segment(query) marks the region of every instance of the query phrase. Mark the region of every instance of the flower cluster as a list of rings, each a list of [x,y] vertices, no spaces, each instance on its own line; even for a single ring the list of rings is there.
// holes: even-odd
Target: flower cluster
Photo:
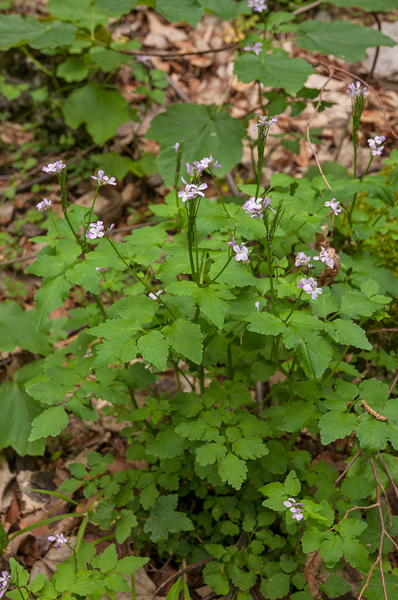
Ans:
[[[8,588],[10,579],[11,579],[11,575],[9,575],[7,571],[3,571],[1,576],[0,579],[0,599],[5,594]]]
[[[61,161],[57,161],[54,163],[50,163],[46,166],[43,167],[42,170],[43,171],[50,174],[58,174],[67,166]]]
[[[62,533],[60,534],[55,534],[55,536],[49,536],[48,539],[50,541],[54,541],[56,542],[54,546],[55,548],[59,548],[65,543],[67,543],[67,540]]]
[[[236,257],[235,257],[238,262],[240,261],[245,262],[245,263],[249,261],[249,255],[251,251],[246,247],[244,243],[242,243],[238,245],[235,239],[234,235],[231,242],[227,242],[227,245],[231,246],[235,252],[236,253]]]
[[[297,257],[296,255],[295,265],[296,267],[305,266],[309,266],[311,269],[312,265],[311,263],[310,265],[311,257],[307,257],[305,253],[303,252],[298,252]]]
[[[94,240],[95,239],[100,238],[104,236],[104,226],[102,221],[98,221],[95,223],[90,223],[90,227],[89,231],[86,231],[86,238]]]
[[[278,121],[278,119],[274,117],[261,116],[259,112],[258,115],[257,123],[253,126],[253,132],[257,129],[261,130],[265,130]]]
[[[365,86],[362,87],[361,83],[357,80],[356,83],[349,83],[347,92],[351,98],[355,99],[356,98],[365,95],[367,91],[367,87]]]
[[[336,199],[334,198],[330,201],[325,202],[325,207],[330,207],[336,217],[342,210],[340,207],[340,201],[336,201]]]
[[[180,144],[179,142],[177,142],[171,147],[176,151],[174,152],[178,153]]]
[[[194,161],[192,166],[186,162],[187,171],[190,177],[198,177],[201,175],[202,171],[206,169],[212,171],[216,168],[222,168],[222,165],[218,164],[218,161],[213,159],[212,155],[208,158],[204,158],[200,161]]]
[[[317,283],[313,277],[309,277],[308,279],[304,278],[302,278],[297,286],[297,288],[303,289],[306,293],[310,294],[313,300],[317,299],[317,295],[322,294],[322,288],[318,287]]]
[[[254,42],[256,43],[249,44],[242,49],[245,51],[251,51],[255,53],[257,57],[262,52],[263,46],[262,42]]]
[[[303,518],[302,506],[304,506],[300,503],[297,503],[294,498],[290,498],[282,504],[287,507],[290,508],[290,512],[292,513],[292,518],[298,520],[296,521],[301,521]]]
[[[248,0],[248,7],[253,9],[254,12],[258,12],[260,13],[266,10],[267,9],[267,5],[265,1],[266,0]]]
[[[45,198],[35,206],[40,211],[45,211],[51,208],[52,206],[52,202],[46,198]]]
[[[183,177],[181,178],[185,186],[185,190],[178,192],[178,195],[184,203],[199,196],[204,197],[204,193],[201,191],[207,188],[207,184],[203,183],[199,185],[192,184],[188,184]]]
[[[371,150],[371,154],[372,156],[381,155],[384,148],[383,144],[385,140],[385,136],[375,136],[375,138],[373,139],[367,139],[368,143]]]
[[[98,170],[98,176],[91,176],[92,179],[96,180],[97,183],[95,184],[97,187],[108,184],[116,186],[116,182],[115,177],[109,177],[105,175],[103,170]]]
[[[271,200],[267,195],[264,199],[260,198],[255,198],[253,195],[243,206],[243,208],[246,213],[253,218],[263,218],[265,209],[269,207],[275,215],[275,211],[271,208],[270,203],[271,205]]]
[[[322,245],[320,255],[313,258],[315,259],[312,260],[318,261],[318,260],[327,265],[330,269],[334,269],[334,259],[330,258],[327,252],[323,246]]]
[[[151,63],[150,56],[146,55],[136,55],[136,58],[137,62],[138,62],[145,65],[145,66],[150,67],[151,65]]]
[[[148,294],[149,298],[153,299],[154,300],[158,300],[160,295],[164,290],[162,289],[157,292],[153,293],[152,292]]]

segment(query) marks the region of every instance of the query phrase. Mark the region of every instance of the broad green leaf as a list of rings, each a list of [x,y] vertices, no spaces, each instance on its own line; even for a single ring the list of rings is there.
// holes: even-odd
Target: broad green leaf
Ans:
[[[367,524],[365,521],[348,518],[342,520],[339,526],[338,530],[343,538],[350,538],[357,537],[367,528]]]
[[[361,415],[359,424],[356,430],[356,434],[360,442],[361,447],[365,449],[370,449],[375,453],[385,448],[386,447],[389,430],[387,423],[382,422],[367,414]]]
[[[29,579],[29,572],[20,565],[14,558],[10,558],[10,562],[12,582],[17,585],[24,588],[27,584]]]
[[[28,272],[39,276],[50,277],[54,277],[61,274],[65,268],[66,262],[64,258],[58,255],[57,256],[53,256],[45,254],[40,254],[37,258],[27,269]]]
[[[261,439],[251,438],[242,438],[232,443],[232,449],[235,454],[242,458],[246,460],[254,460],[263,456],[267,455],[269,451]]]
[[[118,561],[118,562],[115,568],[116,571],[125,575],[130,575],[134,573],[149,561],[149,558],[145,557],[129,556]]]
[[[115,544],[111,544],[100,554],[95,557],[92,562],[92,566],[99,569],[104,574],[115,568],[115,567],[118,562],[118,558],[116,550]]]
[[[12,14],[8,15],[0,14],[0,49],[7,50],[11,47],[25,42],[35,48],[56,48],[63,45],[67,45],[72,42],[75,36],[75,26],[57,21],[51,22],[42,22],[31,16],[24,18],[19,14]]]
[[[335,299],[333,297],[328,288],[324,288],[322,295],[318,296],[315,300],[309,300],[312,307],[313,314],[324,319],[325,319],[330,315],[334,313],[338,312],[339,306]]]
[[[118,315],[125,319],[127,319],[132,322],[149,323],[157,311],[159,307],[157,302],[146,296],[128,296],[114,303],[107,311],[110,316],[114,316]]]
[[[109,319],[105,322],[88,330],[88,334],[97,337],[103,337],[108,339],[112,339],[116,342],[125,341],[142,329],[140,325],[137,321],[132,321],[128,319],[115,318],[113,319]]]
[[[234,0],[199,0],[199,3],[206,9],[210,9],[215,16],[223,20],[228,21],[236,17],[241,14],[251,14],[251,8],[247,4],[245,0],[237,2]]]
[[[40,404],[26,393],[23,383],[6,381],[0,387],[0,412],[2,416],[2,422],[7,425],[0,428],[0,449],[11,447],[21,456],[29,455],[34,456],[43,454],[45,447],[45,440],[33,441],[28,441],[32,422],[42,411]]]
[[[340,575],[334,574],[330,574],[326,580],[326,582],[320,585],[320,589],[325,593],[328,598],[336,598],[342,596],[347,593],[351,591],[351,584],[347,581]]]
[[[366,337],[365,332],[362,328],[348,319],[337,319],[328,323],[328,333],[337,343],[345,345],[351,345],[357,348],[368,350],[373,348]]]
[[[169,344],[161,333],[156,330],[150,330],[138,339],[137,346],[138,349],[141,353],[144,359],[151,363],[160,370],[163,371],[166,369],[169,350]]]
[[[309,19],[300,24],[296,41],[297,45],[312,52],[320,52],[324,54],[330,54],[346,60],[349,62],[354,62],[364,60],[366,56],[366,48],[384,45],[389,46],[393,46],[396,42],[379,31],[347,21],[333,21],[326,23],[317,20]]]
[[[198,419],[189,423],[182,423],[176,427],[175,431],[182,436],[192,441],[195,440],[201,440],[205,432],[209,427],[208,423],[203,419]]]
[[[97,6],[99,10],[106,10],[113,15],[122,15],[128,13],[133,9],[136,4],[136,0],[97,0]]]
[[[321,555],[327,564],[332,566],[336,564],[343,554],[342,539],[339,535],[333,533],[331,539],[326,540],[322,542],[321,547]]]
[[[290,471],[288,475],[285,480],[283,487],[285,492],[288,496],[293,497],[297,496],[300,492],[301,488],[301,485],[298,479],[295,471]]]
[[[51,0],[46,4],[46,8],[53,17],[62,21],[68,21],[73,23],[79,27],[83,28],[90,32],[92,27],[96,27],[98,25],[105,27],[108,25],[108,14],[99,10],[93,5],[92,0]]]
[[[295,401],[293,405],[286,410],[282,419],[278,426],[281,431],[293,432],[302,430],[308,423],[318,418],[321,414],[310,403],[303,401]]]
[[[351,7],[358,7],[368,12],[389,12],[389,11],[397,8],[396,0],[329,0],[329,3],[346,8]]]
[[[34,354],[47,355],[51,349],[46,335],[39,332],[35,332],[34,322],[35,320],[34,311],[24,311],[18,302],[12,301],[5,301],[0,306],[0,350],[7,352],[13,352],[17,346]]]
[[[169,400],[171,406],[171,410],[175,410],[178,411],[178,414],[189,418],[195,417],[202,410],[203,406],[201,401],[198,395],[194,392],[182,392],[174,396]]]
[[[258,79],[263,85],[275,87],[282,87],[291,95],[296,93],[302,88],[313,71],[313,68],[305,60],[298,58],[291,58],[288,53],[280,49],[275,49],[269,54],[264,50],[258,57],[253,53],[246,53],[236,58],[235,63],[234,71],[240,81],[244,83],[250,83],[254,80]]]
[[[117,339],[105,340],[97,347],[97,354],[92,367],[102,367],[116,362],[127,363],[134,359],[138,353],[136,341],[135,339]]]
[[[95,143],[101,146],[110,138],[114,136],[119,126],[129,121],[128,103],[118,92],[105,90],[102,86],[97,83],[91,82],[84,86],[75,90],[69,95],[64,104],[63,111],[67,125],[76,130],[81,124],[85,124]]]
[[[221,288],[214,284],[196,291],[193,296],[194,301],[198,304],[206,317],[219,328],[221,329],[224,323],[225,314],[229,306],[225,299],[233,298],[232,294],[226,289]]]
[[[200,326],[187,320],[178,319],[169,326],[164,327],[162,332],[168,342],[173,349],[184,357],[190,360],[196,364],[200,364],[202,360],[203,348],[203,335]]]
[[[217,562],[213,560],[205,565],[203,572],[203,576],[204,582],[213,589],[218,596],[223,596],[227,595],[230,588],[227,576],[224,571],[225,567],[223,563]]]
[[[44,404],[57,404],[62,403],[67,392],[71,391],[70,387],[63,386],[56,382],[45,376],[40,376],[27,383],[26,389],[27,393],[38,401]],[[81,379],[78,375],[76,383]],[[72,389],[73,391],[74,385]]]
[[[111,49],[103,48],[99,46],[93,46],[89,52],[91,59],[94,63],[100,67],[103,72],[108,73],[110,72],[119,65],[123,63],[128,63],[133,60],[133,56],[124,55]]]
[[[284,332],[286,328],[286,326],[280,318],[273,315],[273,314],[264,312],[258,313],[254,312],[253,314],[248,316],[249,324],[247,327],[247,330],[262,334],[276,336]]]
[[[224,458],[227,452],[227,448],[224,444],[220,443],[209,443],[203,445],[196,449],[196,462],[202,467],[213,464],[217,462]]]
[[[134,165],[134,161],[127,156],[121,155],[114,152],[105,153],[92,155],[91,154],[91,158],[95,161],[99,168],[105,171],[105,173],[110,173],[118,180],[122,180],[132,169]]]
[[[67,280],[76,285],[82,286],[86,290],[94,294],[98,295],[100,291],[99,284],[99,272],[95,268],[95,267],[86,261],[85,262],[81,262],[66,271],[65,276]]]
[[[367,557],[368,551],[362,543],[355,539],[347,538],[343,538],[343,550],[345,558],[353,568],[359,568],[363,572],[367,572],[370,566],[369,561]]]
[[[227,456],[222,459],[219,463],[218,472],[222,481],[226,482],[234,488],[234,489],[239,490],[246,478],[247,470],[246,463],[230,452],[229,452]]]
[[[333,442],[337,439],[343,439],[353,432],[357,424],[357,418],[354,414],[345,412],[341,413],[336,411],[332,411],[322,415],[319,421],[319,425],[322,444],[327,445]]]
[[[35,296],[36,305],[35,320],[36,331],[40,330],[50,313],[62,305],[64,300],[69,296],[70,283],[66,281],[64,276],[60,276],[52,279],[38,290]]]
[[[224,283],[228,285],[233,285],[237,287],[243,287],[249,285],[256,285],[256,280],[252,275],[248,267],[233,259],[217,279],[217,283]],[[214,257],[214,261],[210,268],[209,277],[213,279],[217,276],[224,267],[228,259],[228,252],[220,253],[219,256]]]
[[[183,513],[176,511],[178,500],[178,495],[164,495],[159,498],[157,502],[150,507],[150,516],[147,520],[144,527],[145,533],[151,533],[150,538],[152,542],[165,541],[169,538],[169,533],[176,533],[182,531],[190,531],[194,528],[190,519]]]
[[[48,438],[49,436],[56,437],[68,424],[69,420],[66,412],[63,406],[56,407],[52,407],[45,410],[33,420],[31,433],[29,437],[29,441],[34,441],[43,438]]]
[[[357,476],[346,477],[343,481],[341,485],[341,492],[342,496],[346,496],[350,501],[354,501],[366,498],[374,491],[376,487],[376,483],[374,479],[370,479],[363,475],[355,475]]]
[[[288,596],[290,589],[290,575],[280,572],[272,575],[266,579],[262,579],[262,582],[260,588],[261,593],[271,600],[276,600]]]
[[[174,23],[181,21],[185,21],[194,28],[196,26],[204,14],[204,9],[198,0],[178,0],[178,3],[173,0],[157,0],[156,7],[157,11],[161,13],[169,22]]]
[[[155,440],[147,446],[146,453],[163,459],[169,458],[171,459],[181,455],[185,442],[184,438],[174,431],[171,430],[158,433]]]
[[[56,72],[57,77],[61,77],[70,83],[74,81],[81,81],[85,79],[89,73],[89,69],[85,65],[80,57],[71,56],[67,59],[58,66]]]
[[[362,292],[348,292],[343,296],[340,308],[339,313],[347,315],[356,320],[362,316],[369,316],[380,309],[380,304],[368,299]]]
[[[388,399],[389,395],[389,386],[385,383],[375,378],[374,378],[363,381],[359,385],[360,397],[364,399],[369,403],[370,403],[371,407],[377,410],[382,408],[386,403]]]
[[[182,164],[196,160],[198,156],[203,157],[213,156],[224,168],[216,170],[219,177],[229,171],[241,160],[243,151],[242,140],[245,133],[243,124],[223,111],[217,112],[217,108],[212,106],[189,104],[169,106],[165,113],[160,114],[153,119],[150,127],[145,137],[159,142],[163,147],[172,145],[179,141],[184,141]],[[166,185],[174,185],[175,155],[171,167],[160,172],[165,181]],[[170,0],[172,4],[176,4],[174,0]]]

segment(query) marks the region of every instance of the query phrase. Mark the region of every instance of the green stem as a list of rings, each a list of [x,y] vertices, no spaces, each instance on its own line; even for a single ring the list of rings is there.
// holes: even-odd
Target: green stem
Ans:
[[[343,359],[345,355],[350,347],[350,345],[347,345],[341,356],[333,369],[329,375],[326,380],[323,384],[323,388],[325,388],[328,382],[333,375],[336,371],[339,365]]]
[[[268,260],[269,272],[270,284],[271,306],[272,313],[275,314],[275,299],[274,292],[273,279],[274,273],[273,269],[272,262],[271,248],[269,242],[268,244],[267,252]]]
[[[101,186],[97,186],[91,207],[89,215],[86,226],[85,225],[85,230],[87,230],[89,226],[93,212],[96,199],[97,199],[98,193]]]
[[[361,175],[360,181],[362,181],[368,172],[369,169],[371,165],[374,158],[374,157],[372,154],[371,156],[365,171],[362,176]]]
[[[230,217],[230,216],[224,203],[221,195],[220,194],[219,190],[213,171],[211,172],[213,181],[216,191],[218,198],[227,216]]]
[[[230,263],[233,257],[231,255],[228,260],[227,262],[217,275],[207,284],[209,286],[214,283],[223,272],[228,266]]]
[[[106,321],[108,317],[106,313],[105,309],[100,299],[99,295],[95,294],[93,294],[94,299],[105,321]]]
[[[136,600],[135,580],[135,575],[133,572],[131,575],[131,600]]]
[[[297,308],[299,300],[300,300],[303,293],[303,290],[301,290],[299,295],[292,309],[285,320],[284,321],[284,322],[286,325],[290,318],[293,313]]]
[[[59,232],[58,228],[51,212],[50,210],[49,212],[49,217],[50,217],[52,221],[56,231],[59,238],[61,239],[61,236]]]
[[[65,208],[64,215],[65,219],[71,231],[80,247],[81,247],[82,251],[84,250],[84,247],[81,241],[75,231],[68,217],[66,209]]]
[[[88,516],[85,516],[83,519],[78,531],[75,545],[74,550],[77,554],[80,548],[85,532],[86,529],[89,521]],[[91,509],[91,504],[90,507]]]
[[[26,47],[27,46],[20,46],[21,51],[32,61],[35,66],[45,74],[51,78],[52,78],[53,75],[51,71],[50,71],[39,62],[29,51]]]

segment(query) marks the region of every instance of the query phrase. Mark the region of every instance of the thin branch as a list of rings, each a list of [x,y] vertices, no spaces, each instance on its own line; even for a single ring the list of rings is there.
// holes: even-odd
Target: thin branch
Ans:
[[[390,396],[394,388],[397,383],[398,379],[398,369],[397,372],[393,382],[389,389],[389,394]]]
[[[305,6],[299,8],[292,12],[292,14],[296,16],[305,12],[320,5],[322,2],[322,0],[317,0]]]
[[[357,452],[357,453],[351,460],[345,468],[344,470],[334,483],[334,486],[337,487],[340,482],[345,476],[347,473],[349,469],[361,453],[361,450]]]
[[[158,587],[156,591],[154,592],[153,596],[157,596],[166,589],[168,585],[179,577],[190,571],[200,567],[214,559],[214,556],[212,556],[184,568],[175,573]]]
[[[310,138],[310,126],[313,120],[319,109],[322,99],[323,92],[326,86],[330,81],[333,77],[334,73],[333,74],[333,69],[329,70],[330,75],[320,90],[319,100],[311,117],[307,124],[306,131],[307,137],[307,141],[310,148],[314,155],[315,160],[317,164],[319,171],[323,179],[329,190],[331,190],[331,187],[328,182],[324,174],[315,149],[312,144]]]
[[[377,474],[373,458],[371,458],[370,461],[375,478],[378,483],[378,485],[376,489],[376,493],[381,530],[379,549],[379,554],[378,559],[380,563],[380,571],[381,577],[384,596],[385,600],[388,600],[387,592],[386,589],[385,580],[382,562],[382,553],[384,537],[386,533],[382,511],[379,486],[380,484]]]
[[[383,328],[379,329],[369,331],[365,332],[368,334],[386,332],[398,332],[398,328]]]
[[[181,53],[177,52],[158,52],[149,50],[147,51],[141,52],[125,50],[118,50],[119,53],[138,57],[141,56],[152,56],[164,58],[176,58],[180,57],[191,56],[221,52],[227,50],[238,47],[239,43],[237,41],[217,49],[212,49],[199,51],[185,52]]]
[[[350,512],[361,509],[362,510],[366,510],[377,507],[378,505],[378,503],[376,503],[369,506],[356,506],[348,510],[347,511],[343,518],[340,522],[344,520],[348,515]]]

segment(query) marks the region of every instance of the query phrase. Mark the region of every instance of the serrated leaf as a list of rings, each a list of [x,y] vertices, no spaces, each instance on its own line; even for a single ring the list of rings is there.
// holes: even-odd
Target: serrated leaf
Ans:
[[[102,12],[98,9],[93,12],[91,0],[51,0],[47,3],[46,8],[52,16],[61,21],[69,21],[91,32],[91,27],[95,28],[98,24],[104,27],[108,26],[108,15],[106,12]]]
[[[157,11],[164,15],[169,22],[174,23],[181,21],[185,21],[195,28],[196,26],[204,14],[204,7],[196,0],[179,0],[176,2],[173,0],[157,0],[156,7]]]
[[[163,371],[166,369],[169,350],[169,344],[161,333],[156,330],[150,330],[138,339],[137,346],[144,359],[151,363],[160,370]]]
[[[301,487],[300,481],[298,479],[295,471],[290,471],[288,475],[285,480],[283,487],[286,494],[291,497],[295,497],[300,493]]]
[[[290,574],[280,573],[275,573],[266,579],[263,579],[260,589],[262,593],[271,600],[279,599],[285,597],[289,594],[290,588]]]
[[[381,45],[392,46],[396,43],[393,40],[379,31],[347,21],[334,21],[326,23],[321,22],[317,19],[309,19],[300,24],[296,42],[299,47],[315,52],[320,52],[324,54],[331,54],[351,62],[365,60],[367,48]]]
[[[169,326],[164,327],[162,333],[173,349],[184,357],[190,360],[196,364],[200,364],[202,360],[203,348],[203,335],[199,325],[187,320],[178,319]]]
[[[354,319],[358,319],[362,316],[369,316],[381,308],[378,303],[368,299],[363,293],[354,291],[355,292],[347,292],[342,298],[339,313],[344,314]]]
[[[100,291],[99,284],[99,274],[93,265],[91,265],[85,261],[77,264],[71,268],[66,271],[65,276],[71,283],[81,286],[86,290],[94,294],[98,295]]]
[[[269,335],[276,336],[284,332],[286,328],[286,326],[280,318],[275,316],[272,314],[264,312],[259,313],[254,313],[246,318],[250,319],[249,324],[247,327],[248,330],[265,335]]]
[[[353,432],[357,424],[357,418],[354,414],[345,412],[341,413],[336,411],[332,411],[322,415],[319,421],[319,425],[322,444],[327,445],[338,439],[343,439]]]
[[[358,568],[365,573],[369,568],[368,551],[362,543],[355,539],[347,538],[343,538],[343,550],[345,558],[353,568]]]
[[[158,433],[155,440],[147,446],[146,450],[147,454],[156,456],[163,459],[176,457],[181,455],[185,441],[183,437],[177,433],[171,430]]]
[[[292,406],[287,409],[281,421],[278,425],[278,429],[282,431],[293,432],[302,430],[308,423],[318,418],[320,414],[311,403],[303,401],[296,401]]]
[[[182,392],[174,396],[169,400],[172,410],[178,411],[178,414],[188,418],[192,418],[196,416],[202,410],[203,406],[199,397],[195,392]]]
[[[332,566],[337,563],[343,554],[343,548],[342,539],[339,535],[332,533],[331,539],[326,540],[322,542],[321,547],[321,555],[324,560],[328,564]]]
[[[337,6],[346,7],[359,7],[368,12],[376,12],[383,11],[387,12],[396,8],[396,0],[329,0],[330,3]]]
[[[158,309],[158,303],[147,296],[128,296],[116,302],[108,309],[108,313],[110,316],[114,316],[118,315],[124,319],[134,322],[147,323],[151,321]]]
[[[296,93],[302,88],[313,71],[313,68],[305,60],[298,58],[292,59],[287,52],[279,49],[274,49],[272,53],[268,53],[268,49],[257,56],[253,53],[247,53],[240,56],[235,59],[234,73],[237,75],[238,79],[244,83],[250,83],[254,80],[258,79],[263,85],[274,87],[282,87],[291,95]]]
[[[214,286],[208,286],[210,287],[200,289],[194,293],[194,301],[199,304],[202,312],[206,315],[211,322],[221,329],[224,323],[225,314],[229,307],[228,303],[224,299],[233,297],[226,289],[218,289]]]
[[[375,480],[362,475],[347,477],[343,480],[341,487],[341,495],[346,497],[350,499],[350,501],[354,501],[366,498],[375,490],[376,484]]]
[[[227,456],[222,459],[219,463],[218,472],[222,481],[226,482],[234,488],[234,489],[239,490],[246,478],[247,470],[246,463],[230,452],[229,452]]]
[[[66,393],[70,391],[69,387],[65,387],[45,376],[40,376],[35,378],[25,386],[27,393],[38,401],[44,404],[55,404],[60,403],[64,400]],[[79,376],[77,380],[81,380]]]
[[[7,50],[11,47],[26,42],[33,47],[38,49],[47,47],[54,48],[70,44],[73,40],[75,36],[75,28],[73,25],[62,23],[58,21],[42,23],[31,16],[27,18],[23,18],[21,14],[14,14],[6,15],[2,14],[0,17],[0,49]]]
[[[95,557],[92,562],[93,567],[99,568],[102,573],[107,573],[111,570],[115,568],[115,567],[118,562],[118,558],[116,550],[115,544],[112,544],[106,548],[103,552]]]
[[[35,320],[34,311],[24,311],[18,303],[13,301],[3,302],[0,306],[0,350],[7,352],[13,352],[17,346],[32,353],[47,355],[51,349],[46,335],[39,332],[35,332],[34,322]]]
[[[68,425],[69,420],[66,412],[63,406],[56,407],[52,407],[45,410],[33,420],[31,433],[29,437],[29,441],[34,441],[44,437],[45,438],[50,436],[55,437]]]
[[[150,559],[146,557],[128,556],[118,561],[118,562],[115,568],[116,571],[125,575],[130,575],[136,572],[140,568],[146,564]]]
[[[202,467],[213,464],[219,461],[224,458],[227,452],[227,448],[224,444],[220,443],[209,443],[203,445],[196,449],[196,462]]]
[[[144,533],[151,533],[150,538],[152,542],[165,541],[169,538],[169,533],[176,533],[182,531],[190,531],[194,528],[191,520],[183,513],[176,511],[178,500],[178,495],[170,495],[166,496],[161,496],[155,504],[151,506],[150,511],[151,516],[147,520],[144,527]]]
[[[189,423],[182,423],[176,427],[175,431],[180,435],[190,440],[190,441],[203,439],[203,436],[209,427],[208,423],[203,419],[199,419]]]
[[[343,538],[350,538],[357,537],[367,528],[367,524],[365,521],[352,519],[351,518],[347,518],[342,520],[339,526],[338,530]]]
[[[365,414],[360,416],[360,422],[356,430],[356,434],[360,442],[361,447],[365,449],[370,449],[374,452],[378,452],[386,447],[389,430],[387,423],[379,421],[373,417],[367,414]]]
[[[326,580],[326,582],[320,585],[320,589],[325,593],[328,598],[336,598],[342,596],[347,593],[351,591],[351,584],[347,581],[340,575],[334,574],[330,574]]]
[[[246,460],[253,460],[267,455],[269,451],[261,439],[251,438],[242,438],[232,443],[232,449],[235,454],[242,458]]]
[[[138,352],[136,341],[135,339],[123,340],[117,339],[107,340],[103,341],[97,348],[97,356],[94,361],[93,367],[100,367],[117,362],[125,363],[129,362],[135,358]]]
[[[64,276],[60,276],[52,279],[38,290],[35,296],[36,306],[35,317],[36,331],[40,330],[46,319],[50,314],[54,310],[62,305],[64,300],[69,296],[70,283],[66,281]]]
[[[348,319],[337,319],[328,323],[328,334],[338,343],[353,346],[360,349],[371,350],[372,347],[367,338],[363,329]]]
[[[114,136],[119,126],[129,121],[128,103],[118,92],[105,90],[101,85],[91,82],[84,86],[75,90],[69,95],[64,104],[63,108],[66,124],[73,129],[77,129],[81,124],[85,124],[95,143],[101,146],[110,138]]]

